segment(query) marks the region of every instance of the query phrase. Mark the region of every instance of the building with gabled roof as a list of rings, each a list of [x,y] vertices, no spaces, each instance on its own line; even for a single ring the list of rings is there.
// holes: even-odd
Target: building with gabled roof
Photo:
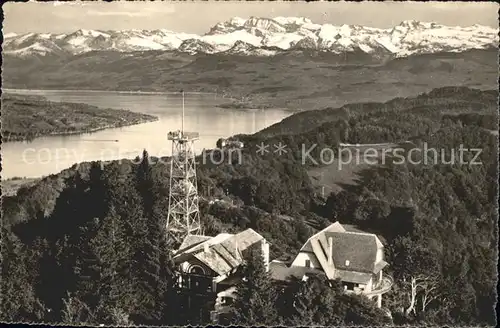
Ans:
[[[209,310],[215,308],[212,314],[219,313],[233,301],[234,287],[240,279],[238,269],[242,264],[247,253],[252,249],[259,249],[262,254],[265,268],[269,271],[269,245],[262,235],[249,228],[236,234],[222,233],[213,237],[207,236],[189,235],[185,237],[173,258],[174,263],[177,267],[177,285],[181,293],[190,297],[189,303],[194,299],[203,300],[207,304],[213,301],[212,305],[208,306]]]
[[[357,231],[348,231],[340,223],[336,222],[310,237],[301,249],[289,267],[284,268],[282,263],[271,262],[271,275],[276,279],[285,280],[292,276],[304,275],[316,273],[324,274],[330,280],[340,280],[344,286],[345,291],[365,295],[371,299],[376,298],[378,307],[381,307],[382,295],[391,289],[392,279],[388,276],[383,274],[383,269],[389,264],[384,259],[383,245],[376,235]]]
[[[249,248],[257,244],[261,245],[266,261],[265,266],[268,267],[269,245],[261,235],[249,228],[237,234],[221,233],[214,237],[189,235],[183,241],[173,258],[175,264],[179,264],[181,272],[189,273],[195,269],[192,268],[198,268],[198,271],[222,279],[222,277],[230,274],[243,263],[243,256]]]

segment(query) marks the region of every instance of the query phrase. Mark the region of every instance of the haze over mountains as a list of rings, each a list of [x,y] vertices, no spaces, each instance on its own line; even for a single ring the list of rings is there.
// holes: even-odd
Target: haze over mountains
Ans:
[[[301,17],[286,17],[264,18],[253,17],[246,19],[235,17],[225,22],[221,22],[212,27],[206,34],[200,35],[174,32],[166,29],[154,30],[101,31],[95,30],[80,30],[67,34],[33,33],[18,35],[11,33],[4,35],[4,54],[19,57],[57,55],[74,55],[94,51],[108,51],[129,52],[159,50],[180,52],[190,54],[212,54],[217,53],[259,56],[271,56],[290,51],[315,51],[338,54],[349,52],[360,52],[376,56],[387,55],[394,57],[404,57],[414,54],[425,54],[443,52],[460,52],[472,49],[484,49],[496,47],[498,43],[498,30],[488,26],[474,25],[469,27],[445,26],[439,24],[415,21],[404,21],[392,28],[384,29],[355,25],[336,26],[331,24],[315,24],[310,19]]]

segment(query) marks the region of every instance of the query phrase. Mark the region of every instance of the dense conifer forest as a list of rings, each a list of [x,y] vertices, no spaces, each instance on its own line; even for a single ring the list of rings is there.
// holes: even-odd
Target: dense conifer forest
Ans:
[[[384,103],[354,104],[294,115],[256,134],[235,136],[245,143],[240,161],[201,164],[197,168],[199,193],[202,197],[200,207],[205,233],[234,232],[251,227],[271,242],[271,258],[290,259],[316,230],[336,221],[353,225],[382,236],[390,272],[396,283],[384,300],[384,310],[377,309],[363,297],[344,295],[335,282],[327,282],[318,277],[305,282],[294,281],[285,286],[273,282],[255,259],[251,257],[241,271],[250,278],[240,283],[234,323],[246,325],[382,325],[386,324],[495,325],[498,201],[498,139],[490,130],[497,128],[498,92],[447,86],[412,98],[397,98]],[[33,186],[19,189],[17,195],[3,198],[1,308],[2,320],[127,325],[165,325],[206,324],[179,302],[173,284],[172,244],[164,238],[169,188],[169,164],[148,155],[147,150],[135,160],[85,163],[48,177]],[[301,146],[319,145],[310,155],[317,158],[323,147],[335,149],[342,143],[396,143],[410,140],[418,148],[424,144],[442,150],[447,159],[460,146],[482,150],[477,159],[481,164],[397,164],[391,161],[362,170],[355,184],[344,185],[341,191],[320,198],[308,174],[313,164],[301,162]],[[285,156],[255,154],[260,142],[286,144],[289,150]],[[463,157],[470,162],[475,153],[467,152]]]

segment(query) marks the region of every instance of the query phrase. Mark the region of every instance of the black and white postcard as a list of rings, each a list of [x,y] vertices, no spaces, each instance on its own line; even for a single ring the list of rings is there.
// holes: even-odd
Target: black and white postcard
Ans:
[[[498,5],[493,2],[445,2],[121,1],[5,2],[2,35],[1,181],[2,195],[0,302],[0,322],[74,326],[374,326],[496,326],[498,235]]]

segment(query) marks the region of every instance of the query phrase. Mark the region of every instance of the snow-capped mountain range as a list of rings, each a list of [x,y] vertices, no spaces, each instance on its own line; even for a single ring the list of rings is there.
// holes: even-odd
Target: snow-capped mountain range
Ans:
[[[193,54],[200,53],[212,54],[217,53],[262,56],[271,56],[288,50],[308,50],[337,53],[353,51],[361,51],[369,54],[383,52],[399,57],[403,57],[414,54],[444,52],[459,52],[471,49],[480,49],[498,46],[498,30],[488,26],[474,25],[469,27],[445,26],[439,24],[414,21],[404,21],[392,28],[384,29],[355,25],[336,26],[331,24],[316,24],[307,18],[299,17],[252,18],[246,19],[236,17],[224,22],[219,23],[212,27],[208,33],[201,35],[174,32],[169,30],[136,30],[114,31],[81,30],[68,34],[32,33],[20,35],[10,33],[4,35],[3,48],[5,54],[20,56],[59,54],[79,54],[91,51],[115,51],[124,52],[158,50],[177,51]]]

